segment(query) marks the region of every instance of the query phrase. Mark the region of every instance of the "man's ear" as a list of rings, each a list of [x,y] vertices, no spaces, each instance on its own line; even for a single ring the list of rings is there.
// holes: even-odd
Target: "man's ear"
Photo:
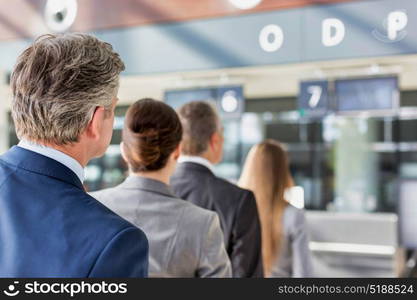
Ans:
[[[105,113],[106,113],[104,107],[99,106],[101,107],[96,107],[91,120],[88,124],[85,132],[87,136],[91,139],[99,141],[102,129],[104,123]]]
[[[213,133],[210,139],[210,148],[215,151],[217,151],[218,147],[219,147],[221,138],[219,133],[216,131],[217,132]]]
[[[121,155],[124,161],[127,162],[126,154],[124,148],[124,144],[125,143],[121,142],[119,148],[120,146],[120,149]]]

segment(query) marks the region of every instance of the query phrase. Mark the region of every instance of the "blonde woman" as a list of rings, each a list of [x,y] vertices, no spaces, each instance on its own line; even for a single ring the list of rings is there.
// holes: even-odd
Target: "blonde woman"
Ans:
[[[240,186],[253,191],[255,195],[261,222],[262,238],[262,252],[265,276],[270,277],[312,277],[312,270],[311,255],[309,251],[306,223],[303,211],[289,204],[285,198],[285,190],[293,186],[293,180],[289,170],[288,156],[281,144],[273,140],[266,140],[252,148],[247,157],[239,183]]]

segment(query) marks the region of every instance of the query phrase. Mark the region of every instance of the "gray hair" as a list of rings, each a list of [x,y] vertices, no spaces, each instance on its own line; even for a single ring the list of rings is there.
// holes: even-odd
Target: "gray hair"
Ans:
[[[68,34],[49,34],[41,36],[19,56],[11,77],[11,86],[13,95],[12,108],[12,115],[18,137],[28,139],[32,141],[52,143],[58,145],[64,145],[78,142],[80,135],[88,125],[96,108],[101,105],[108,111],[112,106],[112,100],[117,95],[119,80],[119,75],[124,69],[124,65],[118,54],[114,52],[111,45],[89,35],[76,33]]]
[[[178,111],[183,128],[182,153],[186,155],[202,155],[208,148],[209,143],[212,136],[215,132],[220,132],[221,128],[220,120],[215,107],[211,103],[203,101],[193,101],[183,105]]]

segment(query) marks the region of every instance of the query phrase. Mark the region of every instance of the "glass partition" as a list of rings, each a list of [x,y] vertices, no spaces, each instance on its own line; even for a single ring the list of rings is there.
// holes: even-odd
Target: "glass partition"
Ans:
[[[303,187],[305,198],[305,208],[315,210],[324,210],[348,212],[396,212],[398,199],[398,181],[402,178],[417,179],[417,112],[412,108],[402,108],[399,112],[392,115],[329,115],[322,119],[302,119],[296,111],[281,113],[247,113],[243,115],[241,128],[250,138],[242,137],[242,163],[251,146],[265,139],[270,138],[278,140],[285,144],[290,158],[290,166],[296,185]]]

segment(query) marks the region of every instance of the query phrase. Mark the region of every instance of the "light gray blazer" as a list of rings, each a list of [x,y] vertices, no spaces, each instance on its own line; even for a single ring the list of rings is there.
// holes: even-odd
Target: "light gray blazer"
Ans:
[[[313,273],[311,253],[309,249],[309,240],[307,232],[307,226],[303,210],[298,209],[291,205],[288,205],[285,209],[282,222],[283,226],[283,238],[281,251],[276,263],[271,270],[271,277],[312,277]]]
[[[223,236],[217,214],[211,211],[200,208],[188,202],[175,197],[167,185],[159,181],[137,176],[130,176],[123,183],[116,187],[92,193],[92,196],[116,213],[132,223],[144,231],[149,241],[149,277],[232,277],[231,265],[224,245]]]

